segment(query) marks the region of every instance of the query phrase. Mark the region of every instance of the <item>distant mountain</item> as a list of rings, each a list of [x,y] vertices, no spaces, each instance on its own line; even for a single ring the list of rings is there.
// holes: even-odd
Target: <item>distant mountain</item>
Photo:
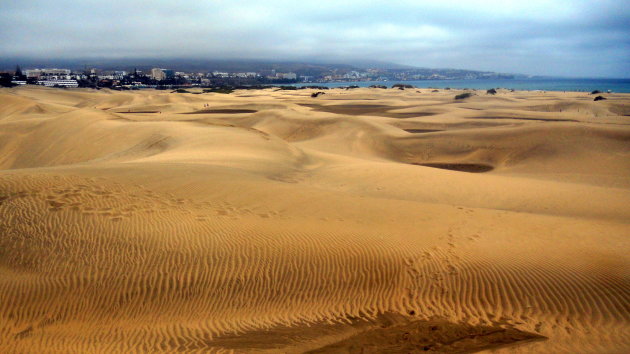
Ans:
[[[167,58],[131,58],[109,59],[79,58],[70,59],[48,58],[23,58],[0,58],[0,70],[10,71],[15,69],[16,65],[20,65],[23,69],[36,68],[67,68],[76,71],[93,68],[107,71],[114,70],[120,70],[131,71],[135,69],[147,72],[152,68],[158,67],[187,72],[210,72],[214,71],[229,72],[256,72],[260,73],[287,72],[293,72],[301,76],[320,77],[326,75],[341,75],[354,71],[364,71],[368,69],[376,69],[394,74],[399,73],[396,79],[428,78],[432,76],[447,78],[525,78],[525,75],[509,74],[501,74],[480,71],[456,69],[440,69],[422,68],[374,60],[362,60],[343,63],[329,61],[320,58],[298,61],[283,61],[244,59]]]
[[[302,71],[304,75],[337,69],[348,70],[355,70],[360,68],[349,64],[327,63],[322,64],[291,61],[278,61],[247,59],[193,59],[171,58],[132,58],[110,59],[77,58],[73,59],[37,58],[0,58],[0,70],[13,70],[18,64],[24,68],[61,67],[76,70],[82,70],[86,68],[97,68],[103,70],[131,70],[135,68],[139,70],[146,70],[157,67],[172,69],[178,71],[200,72],[215,71],[240,72],[255,71],[268,71],[275,70],[279,72]]]
[[[331,60],[327,60],[319,58],[314,58],[310,60],[302,60],[304,61],[314,63],[329,65],[337,65],[344,64],[349,65],[357,69],[381,69],[385,70],[394,69],[415,69],[416,67],[412,66],[383,61],[375,60],[355,60],[349,61]]]

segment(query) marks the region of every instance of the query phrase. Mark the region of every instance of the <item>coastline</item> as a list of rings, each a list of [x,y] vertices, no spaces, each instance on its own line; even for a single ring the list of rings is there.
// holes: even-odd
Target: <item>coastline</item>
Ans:
[[[419,88],[427,89],[432,88],[442,89],[446,88],[487,90],[493,88],[513,89],[523,91],[555,91],[578,92],[590,92],[597,90],[604,92],[610,90],[615,93],[630,93],[630,79],[527,79],[523,80],[517,79],[489,80],[420,80],[416,81],[412,80],[402,81],[370,81],[307,83],[291,84],[298,86],[320,85],[332,88],[336,87],[351,86],[368,87],[371,85],[386,85],[390,87],[396,83],[409,84]]]

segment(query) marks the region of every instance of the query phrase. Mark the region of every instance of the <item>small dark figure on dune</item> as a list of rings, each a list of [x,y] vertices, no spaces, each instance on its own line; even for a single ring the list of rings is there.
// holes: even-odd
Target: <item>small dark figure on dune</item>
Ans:
[[[606,98],[602,96],[599,96],[595,97],[594,101],[606,100]]]

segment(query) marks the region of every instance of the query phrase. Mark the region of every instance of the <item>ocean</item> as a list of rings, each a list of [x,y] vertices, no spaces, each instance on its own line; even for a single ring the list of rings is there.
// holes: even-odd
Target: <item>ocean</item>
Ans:
[[[590,92],[596,90],[604,92],[608,91],[622,93],[630,93],[630,79],[519,79],[511,80],[507,79],[499,80],[483,80],[431,80],[409,81],[390,81],[378,82],[376,81],[320,83],[312,83],[296,84],[296,86],[309,86],[313,85],[330,87],[330,88],[354,85],[361,87],[367,87],[371,85],[386,85],[390,88],[393,84],[400,83],[412,85],[418,88],[456,88],[461,89],[465,88],[486,90],[492,88],[502,88],[520,90],[564,91]]]

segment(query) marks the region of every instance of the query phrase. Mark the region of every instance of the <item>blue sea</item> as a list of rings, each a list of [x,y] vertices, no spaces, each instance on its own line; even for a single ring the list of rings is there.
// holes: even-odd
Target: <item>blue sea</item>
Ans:
[[[412,85],[418,88],[457,88],[461,89],[465,88],[486,90],[492,88],[502,88],[520,90],[564,91],[590,92],[596,90],[604,92],[608,91],[622,93],[630,93],[630,79],[523,79],[481,80],[432,80],[410,81],[387,81],[383,82],[369,81],[355,82],[313,83],[295,84],[298,86],[309,86],[313,85],[330,87],[330,88],[354,85],[361,87],[367,87],[371,85],[386,85],[390,88],[393,84],[400,83]]]

